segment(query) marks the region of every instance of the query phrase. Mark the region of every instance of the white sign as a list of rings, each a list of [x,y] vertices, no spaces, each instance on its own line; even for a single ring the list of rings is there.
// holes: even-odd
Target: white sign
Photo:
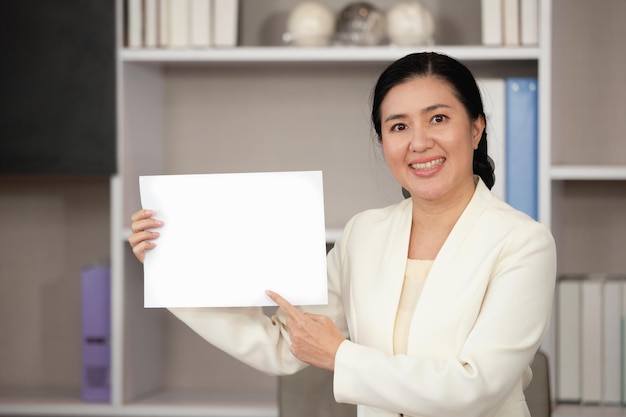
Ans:
[[[321,171],[296,172],[175,175],[140,176],[140,190],[142,207],[156,211],[154,217],[165,224],[158,229],[160,236],[155,240],[156,248],[146,252],[144,263],[144,307],[215,307],[275,305],[266,295],[265,289],[276,292],[295,305],[327,304],[327,288],[323,184]]]

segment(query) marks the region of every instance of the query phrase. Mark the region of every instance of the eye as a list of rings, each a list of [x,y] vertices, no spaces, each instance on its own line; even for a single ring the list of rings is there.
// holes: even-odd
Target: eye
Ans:
[[[393,125],[392,125],[390,130],[393,131],[402,131],[407,129],[407,128],[406,124],[402,123],[397,123]]]
[[[431,122],[437,124],[444,122],[447,118],[447,116],[440,114],[439,114],[432,117]]]

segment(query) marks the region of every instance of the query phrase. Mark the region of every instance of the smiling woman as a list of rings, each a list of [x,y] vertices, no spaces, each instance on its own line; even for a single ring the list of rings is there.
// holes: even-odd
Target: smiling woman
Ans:
[[[454,58],[434,53],[413,53],[393,63],[382,73],[374,89],[371,119],[393,176],[412,195],[396,205],[360,212],[351,219],[327,257],[328,305],[297,308],[269,287],[266,294],[280,307],[274,316],[268,318],[260,308],[197,309],[170,309],[176,316],[212,344],[258,370],[275,375],[291,374],[309,365],[334,371],[333,391],[336,401],[357,405],[360,415],[375,417],[437,415],[461,416],[530,417],[523,391],[531,379],[530,364],[548,328],[555,282],[556,260],[554,240],[548,229],[489,192],[494,183],[493,166],[487,155],[486,122],[479,90],[471,72]],[[151,230],[162,225],[149,209],[134,213],[130,243],[138,260],[158,243],[158,234]]]

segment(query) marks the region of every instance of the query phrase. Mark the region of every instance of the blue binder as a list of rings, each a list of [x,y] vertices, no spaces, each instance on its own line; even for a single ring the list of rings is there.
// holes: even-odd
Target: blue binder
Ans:
[[[538,83],[537,78],[529,77],[514,77],[506,79],[506,169],[506,201],[512,206],[536,219],[538,218],[538,195],[537,191],[538,171]]]

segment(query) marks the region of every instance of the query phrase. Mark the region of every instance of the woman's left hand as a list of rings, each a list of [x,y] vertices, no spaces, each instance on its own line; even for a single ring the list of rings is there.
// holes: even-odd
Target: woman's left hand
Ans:
[[[290,350],[298,359],[317,367],[329,370],[334,370],[334,366],[336,353],[340,345],[345,339],[343,335],[331,319],[327,316],[319,315],[303,312],[299,310],[279,295],[271,291],[266,291],[267,295],[287,314],[286,326],[291,338],[291,343]]]

